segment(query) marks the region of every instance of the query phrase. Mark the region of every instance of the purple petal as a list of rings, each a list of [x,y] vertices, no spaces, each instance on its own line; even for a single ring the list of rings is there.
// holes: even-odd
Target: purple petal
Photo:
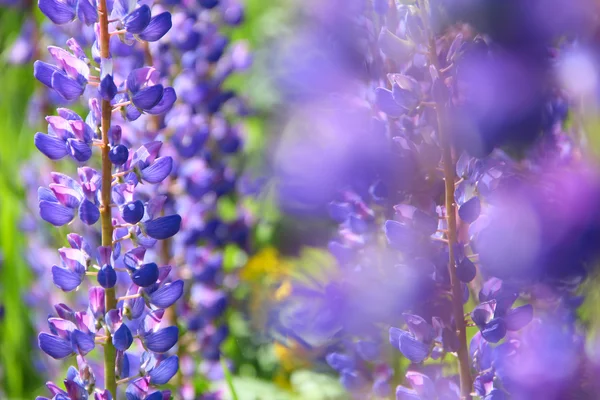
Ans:
[[[57,91],[65,100],[71,101],[79,98],[83,94],[85,87],[78,82],[68,77],[61,72],[55,72],[52,76],[51,87]]]
[[[161,38],[168,32],[172,25],[171,18],[171,14],[168,12],[164,12],[152,18],[149,24],[139,36],[141,39],[149,42],[153,42],[158,40]]]
[[[154,385],[161,385],[165,384],[175,375],[178,370],[178,356],[171,356],[164,360],[156,367],[150,371],[150,383]]]
[[[101,287],[95,286],[89,289],[89,305],[93,315],[96,320],[104,319],[103,318],[106,311],[105,308],[105,290]]]
[[[107,264],[102,267],[98,273],[97,278],[99,284],[104,288],[111,288],[115,286],[117,280],[117,276],[115,271],[112,266]]]
[[[47,157],[52,160],[57,160],[61,159],[67,155],[68,151],[64,141],[57,137],[37,132],[34,137],[34,143],[37,149],[43,154]]]
[[[133,283],[141,287],[147,287],[152,285],[157,282],[159,275],[159,270],[157,264],[153,263],[149,263],[143,265],[134,272],[131,276]]]
[[[172,87],[168,87],[164,89],[163,95],[159,103],[147,111],[147,113],[153,115],[157,115],[162,114],[170,110],[173,105],[177,99],[175,91]]]
[[[475,278],[476,274],[476,266],[469,258],[465,256],[457,266],[456,268],[457,276],[461,282],[469,283]]]
[[[88,334],[76,329],[73,331],[71,336],[73,347],[76,348],[81,355],[85,355],[94,349],[95,345],[94,338],[93,334]]]
[[[136,201],[125,204],[121,210],[121,214],[124,221],[131,224],[135,224],[143,218],[145,210],[144,204],[140,200],[136,200]]]
[[[38,5],[43,14],[47,16],[52,22],[59,25],[67,23],[71,21],[75,18],[76,11],[76,7],[75,3],[67,0],[66,1],[56,0],[39,0]]]
[[[38,345],[40,348],[42,350],[51,357],[55,359],[62,359],[72,354],[73,352],[70,341],[56,336],[45,333],[40,333],[38,337]]]
[[[387,239],[389,244],[395,247],[400,249],[404,249],[408,250],[414,247],[414,232],[408,227],[404,224],[393,220],[389,220],[385,222],[384,228]]]
[[[326,361],[329,366],[340,373],[343,370],[348,369],[352,370],[355,369],[355,363],[353,359],[349,356],[344,354],[336,353],[335,352],[327,355],[326,357]]]
[[[433,327],[428,323],[420,316],[406,313],[403,316],[411,333],[412,333],[417,340],[427,343],[430,343],[434,338],[436,336]]]
[[[172,283],[168,283],[161,287],[150,295],[150,303],[160,308],[167,308],[177,301],[183,293],[184,284],[182,280],[178,280]]]
[[[169,216],[161,217],[148,221],[144,222],[144,228],[147,235],[153,239],[162,240],[166,239],[175,235],[179,231],[181,223],[181,217],[178,215],[171,215]]]
[[[92,149],[88,144],[81,141],[77,139],[69,138],[66,143],[68,150],[72,158],[79,162],[86,162],[91,158],[92,154]]]
[[[138,34],[142,32],[149,24],[151,19],[151,11],[149,7],[145,4],[143,5],[127,15],[123,20],[124,25],[126,30],[130,33],[134,34]]]
[[[467,223],[473,223],[478,218],[481,211],[481,205],[479,197],[474,196],[459,207],[459,211],[458,212],[461,219]]]
[[[164,90],[163,86],[159,84],[144,88],[133,94],[132,99],[132,103],[139,109],[146,110],[150,109],[158,104],[162,98]]]
[[[118,93],[118,89],[114,82],[112,75],[108,74],[101,80],[99,90],[100,96],[105,100],[109,101],[113,99],[116,95]]]
[[[52,65],[42,61],[34,61],[34,77],[46,86],[52,89],[52,75],[57,72],[60,72],[60,69]]]
[[[415,391],[402,386],[398,386],[396,390],[396,400],[422,400],[422,399]]]
[[[77,11],[78,19],[86,25],[90,26],[91,25],[98,21],[98,12],[96,7],[95,2],[91,2],[87,0],[78,0],[78,4]]]
[[[507,329],[505,321],[501,318],[496,318],[489,321],[481,331],[482,337],[487,341],[491,343],[497,343],[506,336]]]
[[[62,226],[70,222],[74,218],[75,214],[74,210],[61,204],[42,200],[39,204],[39,209],[41,218],[55,226]]]
[[[84,199],[81,203],[78,210],[79,216],[82,222],[88,225],[93,225],[99,220],[100,216],[100,212],[97,206],[93,203],[86,199]]]
[[[437,397],[437,395],[435,386],[429,377],[421,373],[414,371],[408,371],[406,374],[406,378],[410,383],[412,387],[422,399],[433,399]]]
[[[509,310],[504,318],[506,324],[507,330],[512,331],[516,331],[521,329],[525,327],[532,320],[533,316],[533,308],[531,304],[527,304],[522,306]]]
[[[130,330],[124,322],[117,330],[112,337],[112,341],[116,349],[120,351],[126,351],[130,347],[133,342],[133,336]]]
[[[54,284],[62,290],[66,292],[71,291],[75,289],[82,283],[83,277],[82,275],[65,268],[62,268],[57,266],[53,266],[51,271]]]
[[[147,348],[151,351],[157,353],[162,353],[166,352],[172,348],[177,342],[179,335],[179,329],[175,326],[171,326],[160,330],[154,333],[151,333],[144,337],[144,343]]]
[[[135,69],[129,73],[126,84],[127,88],[130,92],[135,93],[139,91],[141,87],[148,86],[152,86],[158,83],[160,77],[158,71],[153,67],[144,67],[142,68]]]
[[[394,100],[392,93],[390,90],[380,87],[375,90],[375,103],[379,109],[388,115],[394,117],[399,117],[407,111]]]
[[[170,173],[172,169],[173,162],[172,158],[167,156],[168,157],[160,157],[155,160],[151,165],[141,170],[142,179],[150,183],[155,184],[162,182]]]

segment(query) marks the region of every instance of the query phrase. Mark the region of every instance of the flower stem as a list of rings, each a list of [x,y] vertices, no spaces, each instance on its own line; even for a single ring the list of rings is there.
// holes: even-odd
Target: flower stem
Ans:
[[[459,346],[457,352],[459,367],[461,398],[465,400],[470,400],[473,382],[471,373],[466,333],[466,325],[463,306],[461,284],[456,271],[455,246],[457,242],[457,227],[456,208],[454,196],[456,178],[455,173],[455,165],[452,153],[452,145],[446,131],[446,109],[445,104],[438,103],[435,107],[437,119],[438,136],[442,150],[442,157],[445,188],[445,206],[448,226],[446,235],[448,240],[449,256],[449,262],[448,266],[452,293],[452,306],[456,328],[458,332]],[[421,14],[425,28],[428,33],[429,43],[429,62],[439,71],[441,70],[438,60],[436,43],[435,38],[430,28],[428,17],[430,13],[429,5],[427,0],[423,0],[419,2]]]
[[[472,378],[471,373],[467,346],[466,327],[462,300],[463,296],[460,282],[457,276],[456,269],[456,262],[454,252],[454,247],[457,242],[457,230],[456,209],[454,199],[454,193],[455,167],[453,162],[451,145],[444,129],[444,110],[438,108],[437,114],[438,126],[438,133],[442,146],[442,153],[444,168],[445,194],[445,203],[446,213],[448,217],[448,230],[447,232],[449,252],[449,262],[448,266],[449,270],[452,290],[452,298],[453,312],[459,339],[459,347],[457,351],[458,356],[460,380],[461,393],[462,399],[471,399]]]
[[[112,247],[112,238],[113,234],[111,201],[112,179],[112,168],[109,156],[109,141],[108,134],[111,124],[111,117],[112,109],[110,101],[104,100],[101,103],[101,121],[102,145],[101,149],[102,161],[102,176],[101,201],[103,206],[101,210],[102,241],[102,245]],[[106,328],[107,339],[104,348],[104,365],[105,387],[112,395],[113,399],[117,399],[117,385],[115,369],[116,363],[116,350],[113,344],[110,336],[110,332]],[[110,59],[110,54],[109,45],[110,35],[108,29],[108,12],[106,0],[99,0],[99,25],[100,31],[99,40],[100,56],[104,59]],[[114,288],[105,289],[105,306],[106,312],[116,308],[117,302]]]

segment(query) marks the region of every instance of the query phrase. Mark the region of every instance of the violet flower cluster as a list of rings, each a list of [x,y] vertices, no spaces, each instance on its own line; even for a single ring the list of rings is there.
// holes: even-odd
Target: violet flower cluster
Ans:
[[[569,60],[573,53],[592,46],[598,27],[593,17],[599,11],[586,1],[554,1],[551,14],[542,2],[508,1],[496,6],[484,1],[373,1],[311,3],[312,27],[294,43],[293,60],[283,59],[287,74],[282,78],[294,107],[285,133],[302,135],[302,141],[282,139],[276,159],[280,203],[288,212],[321,216],[326,212],[340,226],[328,247],[337,265],[328,271],[328,279],[296,282],[289,297],[280,306],[272,328],[307,347],[324,349],[324,361],[340,375],[341,382],[355,398],[388,397],[395,388],[396,399],[512,399],[590,397],[596,387],[584,377],[594,366],[585,349],[585,339],[576,311],[582,303],[581,286],[598,260],[600,180],[597,171],[581,157],[574,129],[565,125],[570,106],[578,106],[573,87],[560,78],[565,66],[582,65]],[[400,368],[397,353],[409,361]],[[457,375],[447,373],[450,363]]]
[[[53,283],[65,293],[88,286],[88,308],[78,312],[62,302],[54,306],[56,315],[48,318],[48,332],[39,333],[39,347],[52,358],[61,359],[76,356],[77,368],[70,366],[63,389],[51,382],[47,384],[53,399],[117,399],[119,385],[128,385],[122,391],[131,399],[151,399],[169,396],[169,392],[156,388],[168,382],[178,371],[178,356],[168,354],[178,341],[178,327],[161,324],[165,310],[177,301],[183,293],[183,281],[170,279],[171,265],[160,266],[144,257],[147,250],[178,233],[181,222],[180,215],[162,215],[164,197],[155,197],[141,201],[137,193],[140,186],[158,184],[170,174],[173,162],[171,156],[160,157],[161,142],[153,141],[131,148],[122,143],[122,128],[144,114],[158,115],[168,111],[176,100],[174,89],[161,85],[157,71],[151,67],[139,67],[120,71],[115,68],[129,65],[113,58],[112,37],[130,45],[137,41],[157,41],[171,29],[171,16],[168,12],[154,13],[147,6],[129,2],[62,2],[43,0],[39,2],[40,9],[55,24],[67,24],[74,20],[93,28],[94,41],[87,54],[74,37],[66,42],[69,50],[52,46],[47,49],[53,62],[35,61],[34,74],[37,79],[68,102],[86,97],[90,113],[84,118],[70,109],[58,108],[58,115],[47,117],[48,133],[37,132],[34,140],[36,147],[51,160],[70,158],[78,166],[76,178],[57,172],[51,173],[51,184],[38,190],[38,205],[41,218],[54,226],[90,226],[79,233],[67,234],[68,247],[59,248],[60,263],[51,268]],[[88,355],[97,347],[103,347],[103,368],[97,369]],[[96,376],[104,376],[104,385],[96,385]],[[101,154],[97,161],[92,157],[95,151]],[[141,346],[132,346],[136,338]]]
[[[182,364],[181,378],[178,382],[178,396],[183,399],[211,398],[221,395],[196,387],[200,375],[207,381],[222,380],[221,346],[229,335],[226,311],[230,302],[229,291],[235,287],[236,277],[224,269],[224,253],[226,248],[249,251],[251,215],[242,207],[238,180],[242,171],[243,129],[241,122],[248,112],[242,98],[234,91],[224,86],[227,78],[248,68],[251,61],[246,42],[231,43],[224,30],[239,25],[243,20],[243,9],[237,1],[221,1],[205,2],[175,2],[171,4],[174,26],[168,40],[150,51],[160,70],[171,76],[180,100],[165,116],[160,133],[167,137],[166,150],[174,158],[174,167],[170,177],[158,190],[167,196],[167,208],[183,216],[181,231],[161,252],[161,257],[177,260],[179,276],[186,281],[184,299],[178,305],[175,315],[182,332],[180,355]],[[175,75],[171,70],[174,60],[180,60],[181,68]]]

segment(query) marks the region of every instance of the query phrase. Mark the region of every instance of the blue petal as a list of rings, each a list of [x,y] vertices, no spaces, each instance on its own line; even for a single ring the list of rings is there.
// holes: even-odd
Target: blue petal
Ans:
[[[172,158],[167,156],[168,157],[161,157],[157,159],[149,166],[145,168],[141,171],[142,179],[147,182],[154,184],[162,182],[170,173],[172,169],[173,162]]]
[[[95,204],[85,198],[81,203],[78,210],[79,217],[84,223],[88,225],[92,225],[96,223],[100,217],[100,212],[98,208]]]
[[[157,391],[147,396],[144,400],[161,400],[165,397],[163,397],[163,393],[159,391]]]
[[[77,349],[80,354],[85,355],[94,349],[95,345],[94,338],[93,334],[87,334],[79,330],[74,330],[71,335],[71,337],[73,348]]]
[[[481,205],[479,197],[475,196],[469,200],[459,207],[459,211],[458,212],[461,219],[462,220],[468,223],[473,223],[478,218],[481,211]]]
[[[521,329],[531,322],[533,315],[533,307],[529,304],[527,304],[522,306],[509,310],[504,318],[506,324],[507,330],[516,331]]]
[[[148,236],[155,239],[161,240],[166,239],[175,235],[179,231],[181,223],[181,217],[177,214],[175,215],[161,217],[148,221],[144,222],[145,231]]]
[[[109,153],[109,158],[111,162],[113,164],[118,166],[124,164],[127,160],[129,155],[129,151],[125,145],[119,144],[121,145],[113,146],[111,149]]]
[[[64,141],[57,137],[37,132],[34,137],[34,143],[37,149],[43,154],[47,157],[52,160],[57,160],[61,159],[67,155],[68,151]]]
[[[47,16],[53,23],[60,25],[72,21],[75,17],[76,12],[74,3],[68,1],[54,0],[39,0],[38,3],[39,7],[43,14]]]
[[[125,107],[125,115],[127,120],[130,121],[134,121],[138,119],[142,114],[134,105],[130,104],[129,105]]]
[[[411,361],[415,363],[420,363],[424,361],[429,354],[429,346],[419,341],[414,338],[409,334],[405,332],[401,332],[399,336],[398,341],[396,345],[402,354]]]
[[[62,290],[67,292],[75,289],[82,283],[83,277],[82,275],[65,268],[62,268],[57,266],[53,266],[51,272],[52,270],[52,277],[54,284]]]
[[[90,146],[86,143],[77,139],[69,138],[66,143],[68,150],[72,158],[79,162],[86,162],[91,158],[92,154],[92,150]]]
[[[353,359],[349,356],[344,354],[336,353],[334,352],[327,355],[326,357],[326,361],[329,366],[335,370],[339,372],[346,369],[351,369],[349,370],[355,369],[355,363]]]
[[[437,398],[437,392],[434,384],[428,376],[418,372],[414,371],[410,371],[406,373],[406,379],[410,383],[412,387],[422,399],[433,399]]]
[[[116,273],[113,267],[107,264],[102,267],[98,273],[97,278],[99,284],[104,288],[111,288],[115,286],[117,279]]]
[[[47,201],[53,203],[58,203],[58,201],[53,191],[48,188],[44,187],[39,187],[38,190],[38,200],[41,201]]]
[[[456,268],[457,276],[460,281],[467,283],[471,282],[475,278],[476,274],[476,266],[469,258],[465,256],[462,261],[458,264]]]
[[[173,105],[177,99],[175,91],[172,87],[168,87],[164,89],[163,95],[159,103],[146,112],[152,115],[157,115],[162,114],[170,110]]]
[[[39,60],[34,62],[34,77],[46,86],[52,89],[52,75],[57,72],[62,71],[55,66]]]
[[[113,335],[112,341],[116,349],[120,351],[126,351],[130,347],[133,342],[133,336],[130,330],[124,322],[117,330]]]
[[[150,42],[158,41],[161,38],[168,32],[172,25],[171,18],[171,14],[168,12],[164,12],[152,18],[149,24],[139,36],[143,40]]]
[[[171,356],[163,361],[149,373],[150,379],[150,383],[154,385],[160,385],[165,384],[177,373],[178,369],[178,356]]]
[[[168,283],[161,287],[150,295],[150,303],[160,308],[167,308],[177,301],[183,293],[184,284],[182,280],[178,280],[172,283]]]
[[[409,250],[413,248],[414,242],[414,232],[406,225],[393,220],[389,220],[385,222],[384,228],[387,239],[389,244],[395,247],[400,249]]]
[[[375,102],[379,109],[388,115],[394,117],[399,117],[407,111],[394,100],[392,93],[390,90],[380,87],[375,90]]]
[[[40,333],[38,337],[38,344],[40,348],[47,354],[51,357],[55,359],[62,359],[72,354],[73,352],[70,341],[57,336],[52,335],[45,333]]]
[[[491,343],[496,343],[503,339],[506,335],[507,329],[505,321],[501,318],[496,318],[489,321],[481,331],[483,338],[487,341]]]
[[[126,30],[130,33],[134,34],[138,34],[142,32],[149,24],[151,20],[151,11],[148,5],[143,5],[127,15],[123,20],[124,25]]]
[[[506,394],[502,391],[498,389],[493,389],[488,395],[484,397],[484,400],[506,400],[507,398]]]
[[[52,76],[51,87],[57,91],[65,100],[71,101],[79,98],[83,94],[85,87],[78,82],[68,77],[61,72],[55,72]]]
[[[86,25],[89,26],[93,24],[98,21],[98,13],[96,5],[87,0],[78,0],[77,13],[78,19]]]
[[[137,285],[141,287],[147,287],[153,285],[158,280],[159,274],[159,270],[157,264],[153,263],[149,263],[143,265],[133,273],[131,277],[133,282]]]
[[[41,218],[55,226],[62,226],[70,222],[74,218],[75,214],[74,210],[61,204],[42,200],[39,204],[39,209]]]
[[[396,400],[422,400],[420,396],[414,391],[402,386],[398,386],[396,390]]]
[[[136,201],[125,204],[121,210],[121,214],[124,221],[131,224],[135,224],[141,220],[144,216],[145,208],[143,202],[137,199]]]
[[[101,80],[99,88],[99,92],[101,97],[105,100],[109,101],[113,99],[116,95],[118,93],[118,89],[114,82],[112,75],[108,74]]]
[[[147,87],[136,92],[132,97],[132,103],[138,108],[144,110],[148,110],[158,104],[162,98],[164,90],[163,86],[159,84],[153,86]]]
[[[157,353],[163,353],[169,350],[177,343],[179,335],[179,329],[175,326],[170,326],[153,333],[151,333],[144,337],[144,342],[146,347],[151,351]]]

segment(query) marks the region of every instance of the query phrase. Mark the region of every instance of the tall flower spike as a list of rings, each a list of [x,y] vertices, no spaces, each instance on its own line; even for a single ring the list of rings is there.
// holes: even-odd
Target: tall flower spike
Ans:
[[[131,64],[112,57],[109,44],[110,38],[122,25],[136,35],[138,40],[159,40],[171,27],[170,13],[163,13],[152,18],[147,4],[137,8],[135,3],[82,0],[62,2],[40,0],[39,7],[56,24],[65,24],[77,18],[85,25],[97,23],[93,30],[92,60],[88,59],[85,52],[73,38],[67,42],[72,52],[51,46],[47,49],[55,62],[35,61],[34,72],[35,77],[68,101],[78,100],[89,85],[96,89],[88,91],[90,112],[85,120],[69,109],[58,109],[58,116],[47,117],[48,133],[37,133],[34,140],[36,147],[52,161],[70,155],[79,166],[77,180],[60,173],[52,173],[52,184],[37,191],[41,218],[56,226],[70,224],[75,230],[81,226],[75,218],[92,228],[86,230],[94,241],[100,237],[100,245],[94,252],[81,235],[69,234],[68,238],[71,248],[59,248],[61,263],[52,267],[53,283],[65,292],[87,287],[89,311],[74,311],[62,303],[55,308],[60,318],[49,318],[50,333],[39,334],[39,347],[53,358],[62,359],[77,354],[79,369],[69,370],[64,391],[53,384],[49,386],[54,396],[72,400],[79,400],[94,394],[96,399],[110,400],[122,397],[118,379],[129,376],[129,360],[136,347],[133,330],[148,316],[178,300],[183,290],[182,281],[169,282],[170,267],[159,267],[156,263],[144,262],[145,246],[151,247],[157,242],[146,234],[159,239],[171,237],[179,230],[181,218],[177,215],[160,217],[160,202],[133,200],[139,186],[159,183],[170,174],[172,166],[171,157],[158,157],[160,143],[154,142],[141,147],[142,151],[134,153],[122,142],[122,127],[128,128],[115,110],[132,105],[139,116],[148,110],[156,114],[168,111],[176,99],[173,89],[163,87],[152,67],[140,69],[150,73],[140,78],[133,89],[124,78],[137,72],[125,70]],[[178,328],[166,327],[144,335],[142,361],[151,360],[141,378],[152,386],[165,384],[178,369],[178,358],[164,356],[178,341]],[[93,372],[84,357],[98,347],[103,347],[104,390],[94,392]],[[145,392],[150,398],[161,392],[149,387]],[[100,156],[97,161],[93,157],[94,149],[99,149]],[[99,171],[83,164],[100,165]],[[127,143],[136,142],[135,137],[129,136]],[[101,230],[99,235],[94,230],[97,224]],[[123,300],[118,294],[126,292]],[[121,124],[112,126],[113,120]],[[110,13],[117,15],[109,20]]]

